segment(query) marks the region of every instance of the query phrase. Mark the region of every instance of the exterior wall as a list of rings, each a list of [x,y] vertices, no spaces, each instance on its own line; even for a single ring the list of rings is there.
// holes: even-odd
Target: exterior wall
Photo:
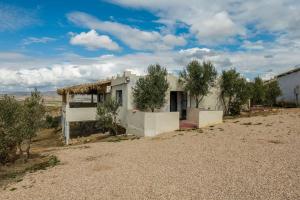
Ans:
[[[223,111],[202,110],[201,109],[193,108],[189,108],[187,114],[187,120],[197,124],[198,128],[206,127],[207,126],[222,123],[223,121]]]
[[[210,89],[210,93],[206,96],[203,99],[200,103],[199,106],[199,108],[207,110],[223,110],[223,106],[221,102],[220,95],[220,91],[219,87],[216,86]],[[188,107],[196,108],[196,102],[194,98],[190,98],[188,95]]]
[[[119,119],[122,126],[127,127],[127,111],[133,109],[134,107],[133,105],[132,88],[140,77],[127,71],[123,73],[123,75],[112,80],[111,87],[111,94],[112,98],[116,98],[116,90],[122,90],[122,95],[123,103],[121,107],[120,105],[118,119]]]
[[[175,76],[171,74],[168,74],[167,78],[169,85],[169,87],[166,94],[165,105],[159,110],[162,112],[169,112],[170,110],[170,92],[173,91],[183,91],[183,89],[178,83],[178,78]],[[177,96],[177,106],[179,110],[180,108],[180,98],[181,97]]]
[[[128,119],[128,124],[127,133],[132,134],[134,134],[140,136],[155,136],[161,133],[167,132],[174,131],[179,129],[179,112],[148,112],[134,111],[130,110],[127,115]]]
[[[199,114],[199,125],[198,127],[200,128],[212,125],[217,124],[223,123],[223,111],[200,111]]]
[[[296,72],[282,76],[283,77],[278,77],[278,83],[280,87],[282,94],[281,96],[277,98],[277,102],[294,103],[299,105],[300,103],[300,93],[298,96],[298,102],[296,102],[296,96],[294,92],[294,91],[297,86],[300,87],[300,71]]]
[[[199,115],[200,109],[192,108],[188,108],[187,111],[187,120],[193,123],[198,125],[199,123]]]
[[[65,120],[69,122],[86,121],[91,121],[96,120],[96,116],[97,110],[95,107],[81,108],[71,108],[67,105],[65,109]]]

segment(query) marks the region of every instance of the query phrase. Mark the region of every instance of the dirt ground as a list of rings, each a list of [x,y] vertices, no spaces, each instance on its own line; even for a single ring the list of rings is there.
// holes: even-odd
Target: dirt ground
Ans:
[[[39,171],[27,174],[22,181],[10,184],[6,189],[0,190],[0,199],[44,200],[59,199],[81,200],[86,199],[231,199],[300,199],[300,109],[287,109],[269,115],[228,119],[222,124],[197,130],[179,131],[164,134],[154,138],[145,138],[115,142],[100,142],[75,146],[53,148],[49,150],[60,159],[61,164],[45,171]]]

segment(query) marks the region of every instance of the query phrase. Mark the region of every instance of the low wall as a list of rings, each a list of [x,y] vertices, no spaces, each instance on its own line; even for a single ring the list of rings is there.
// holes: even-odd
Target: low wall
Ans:
[[[96,120],[97,110],[97,108],[96,107],[82,108],[74,108],[66,107],[66,120],[69,122],[86,121],[92,121]]]
[[[200,128],[216,124],[222,123],[223,121],[223,111],[205,110],[203,110],[195,108],[189,108],[187,112],[187,120],[197,124],[198,128]]]
[[[173,131],[179,129],[179,112],[147,112],[135,111],[129,110],[127,116],[127,133],[132,134],[134,134],[140,136],[155,136],[161,133]]]

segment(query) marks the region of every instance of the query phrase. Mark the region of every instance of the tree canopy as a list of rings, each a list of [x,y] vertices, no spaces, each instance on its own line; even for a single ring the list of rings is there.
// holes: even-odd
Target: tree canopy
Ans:
[[[214,86],[217,75],[217,72],[215,68],[211,62],[205,62],[199,63],[199,62],[195,60],[190,62],[184,70],[180,72],[179,77],[179,82],[183,87],[186,92],[188,92],[191,97],[195,98],[196,104],[196,108],[198,108],[200,103],[205,96],[209,93],[209,89]]]
[[[242,105],[246,104],[250,97],[250,87],[248,82],[234,69],[230,69],[230,70],[222,72],[220,83],[220,90],[221,90],[220,94],[224,107],[224,113],[228,115],[228,114],[232,114],[232,115],[240,113]]]
[[[154,113],[155,109],[159,109],[165,104],[165,100],[167,89],[168,91],[169,85],[167,79],[167,72],[166,68],[162,67],[158,64],[155,65],[150,65],[148,68],[148,74],[144,77],[140,78],[136,83],[136,85],[132,88],[133,90],[133,96],[134,102],[137,108],[144,111],[150,110]]]

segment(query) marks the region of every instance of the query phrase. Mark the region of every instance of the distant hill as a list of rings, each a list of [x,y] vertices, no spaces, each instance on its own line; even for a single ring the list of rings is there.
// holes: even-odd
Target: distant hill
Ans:
[[[0,93],[0,97],[6,94],[12,96],[13,96],[18,100],[23,100],[27,97],[30,96],[31,92],[17,91],[1,91]],[[51,101],[61,101],[61,97],[55,92],[57,91],[43,91],[41,93],[46,102]]]

